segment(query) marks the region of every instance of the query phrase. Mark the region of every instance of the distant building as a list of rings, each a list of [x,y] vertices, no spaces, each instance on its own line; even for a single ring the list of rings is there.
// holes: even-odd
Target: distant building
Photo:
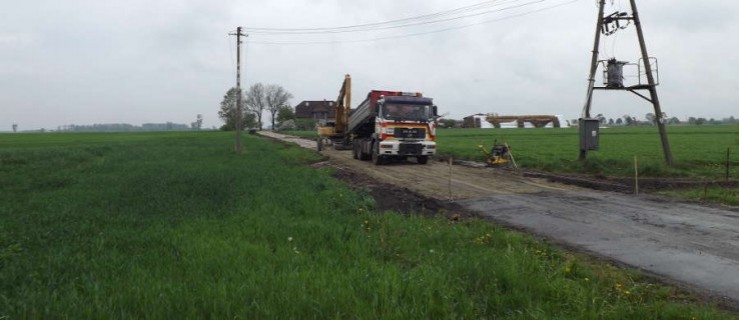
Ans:
[[[331,101],[324,100],[320,101],[303,101],[295,106],[295,117],[299,119],[312,119],[317,121],[320,123],[331,122],[335,120],[335,102]]]
[[[501,116],[497,114],[476,114],[463,118],[463,128],[551,128],[568,127],[570,126],[570,122],[560,115],[531,115],[509,116]]]
[[[487,114],[478,113],[480,114],[475,114],[464,118],[462,128],[493,128],[493,125],[486,121]]]

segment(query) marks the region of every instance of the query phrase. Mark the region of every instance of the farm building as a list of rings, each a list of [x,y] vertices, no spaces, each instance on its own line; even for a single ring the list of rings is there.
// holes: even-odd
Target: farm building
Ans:
[[[303,101],[295,106],[295,114],[296,118],[301,119],[313,119],[318,121],[322,123],[334,121],[335,116],[334,105],[335,102],[331,101],[323,100],[317,101]]]

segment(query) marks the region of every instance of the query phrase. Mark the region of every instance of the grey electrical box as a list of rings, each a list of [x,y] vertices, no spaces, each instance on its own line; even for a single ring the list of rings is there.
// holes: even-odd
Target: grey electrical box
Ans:
[[[580,144],[580,150],[584,151],[595,150],[599,149],[599,128],[600,120],[593,118],[580,118],[579,121]]]

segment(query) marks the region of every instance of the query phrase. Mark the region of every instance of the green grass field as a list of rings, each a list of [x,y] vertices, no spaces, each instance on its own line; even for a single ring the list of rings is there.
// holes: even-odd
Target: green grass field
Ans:
[[[318,154],[247,135],[244,155],[232,154],[232,133],[198,132],[190,133],[54,134],[0,134],[0,319],[35,318],[300,318],[370,318],[637,319],[730,319],[734,316],[697,303],[669,288],[653,284],[635,272],[624,271],[568,253],[564,253],[524,235],[480,221],[451,223],[443,218],[427,218],[375,212],[373,200],[365,192],[353,191],[332,177],[329,169],[314,170],[304,164],[320,160]]]
[[[730,175],[735,178],[739,177],[739,126],[674,126],[666,128],[675,164],[673,168],[668,168],[664,163],[664,155],[656,127],[624,127],[604,128],[600,130],[600,150],[589,152],[585,163],[581,163],[577,160],[579,153],[579,140],[577,128],[536,129],[439,129],[438,139],[440,153],[467,159],[485,159],[475,146],[482,145],[488,148],[495,141],[508,143],[518,164],[524,168],[561,172],[582,172],[621,176],[633,175],[634,157],[638,158],[640,174],[646,176],[676,176],[706,178],[721,178],[725,176],[725,166],[727,149],[733,149],[730,161]]]
[[[728,176],[730,180],[739,180],[739,126],[671,126],[666,129],[675,164],[671,167],[665,164],[663,151],[656,127],[624,127],[604,128],[600,130],[600,150],[589,152],[587,160],[583,162],[577,160],[579,153],[579,136],[576,128],[547,129],[448,129],[439,131],[438,140],[440,153],[459,158],[483,161],[485,157],[472,146],[483,145],[487,148],[495,141],[508,143],[519,167],[558,173],[583,174],[629,177],[634,175],[635,157],[640,177],[686,178],[705,182],[727,179],[727,149],[728,153]],[[739,188],[701,187],[692,189],[670,190],[662,193],[676,197],[735,205],[739,205]]]

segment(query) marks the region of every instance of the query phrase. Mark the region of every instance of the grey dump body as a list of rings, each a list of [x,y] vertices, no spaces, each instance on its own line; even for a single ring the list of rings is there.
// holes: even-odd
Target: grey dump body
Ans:
[[[377,103],[371,103],[369,98],[363,101],[357,108],[352,110],[349,118],[348,127],[348,132],[356,134],[359,128],[364,126],[368,124],[373,125],[374,119],[377,114]]]

